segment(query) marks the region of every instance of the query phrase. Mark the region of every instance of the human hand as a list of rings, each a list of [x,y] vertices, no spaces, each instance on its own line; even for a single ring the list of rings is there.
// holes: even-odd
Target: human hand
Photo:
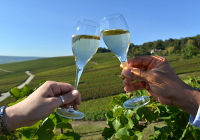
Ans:
[[[196,93],[193,88],[184,83],[177,75],[173,70],[166,59],[164,57],[156,56],[143,56],[134,58],[128,60],[128,67],[125,67],[121,66],[123,69],[121,74],[125,78],[123,82],[125,85],[125,91],[129,91],[127,92],[134,91],[140,89],[146,89],[148,93],[158,101],[161,103],[168,105],[172,105],[184,110],[189,113],[193,115],[197,113],[196,112],[198,108],[198,101],[195,99]],[[132,83],[132,82],[136,80],[136,82]]]
[[[6,108],[5,113],[5,119],[9,130],[13,130],[20,127],[33,125],[34,124],[38,121],[45,118],[54,111],[54,109],[60,106],[67,108],[72,104],[75,110],[79,109],[78,108],[77,106],[81,103],[81,98],[80,94],[72,85],[65,83],[55,82],[51,81],[47,81],[34,92],[25,99],[22,101],[12,106]],[[64,99],[64,105],[62,105],[62,101],[61,100],[60,95],[62,95]]]

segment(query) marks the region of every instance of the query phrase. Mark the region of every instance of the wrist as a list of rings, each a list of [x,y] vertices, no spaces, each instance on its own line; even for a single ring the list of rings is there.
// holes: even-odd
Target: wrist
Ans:
[[[15,105],[8,107],[5,109],[5,118],[7,125],[8,130],[11,131],[12,131],[20,127],[22,127],[21,124],[22,124],[21,119],[21,118],[18,114],[17,116],[16,110],[18,110],[14,108]]]
[[[200,89],[197,89],[190,87],[186,89],[185,89],[183,93],[184,96],[182,96],[182,100],[179,102],[181,103],[179,108],[183,110],[193,116],[196,116],[200,103]]]
[[[191,107],[188,109],[189,114],[194,115],[192,116],[196,116],[200,103],[200,89],[196,89],[194,87],[192,91],[190,91],[190,93],[193,98],[192,100],[191,98],[191,105],[192,103],[194,104],[189,106]]]
[[[14,126],[14,122],[12,121],[13,119],[14,118],[12,113],[14,112],[11,111],[12,105],[11,107],[7,107],[5,110],[4,114],[6,123],[7,123],[7,127],[9,131],[12,131],[16,129]]]
[[[8,122],[6,113],[5,109],[6,111],[7,106],[3,106],[1,107],[0,108],[0,130],[1,134],[5,135],[9,135],[13,133],[14,132],[10,130],[8,126],[8,123],[6,122]]]

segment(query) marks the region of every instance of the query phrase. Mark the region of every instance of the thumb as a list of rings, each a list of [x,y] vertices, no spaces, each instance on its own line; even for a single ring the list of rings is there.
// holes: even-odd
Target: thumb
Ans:
[[[146,81],[147,76],[145,75],[147,75],[147,71],[144,71],[138,68],[132,67],[126,67],[124,68],[123,69],[121,75],[126,78],[128,78],[132,80],[137,80]]]
[[[78,90],[74,90],[70,92],[63,95],[62,95],[64,99],[64,103],[67,104],[72,103],[70,102],[75,102],[76,104],[80,104],[80,99],[81,101],[80,96],[80,92],[79,94]]]
[[[68,93],[60,95],[61,96],[51,97],[50,100],[51,102],[52,100],[51,98],[55,99],[55,104],[53,104],[55,108],[59,106],[63,106],[62,105],[66,106],[66,108],[70,108],[68,107],[72,104],[73,105],[80,105],[81,101],[81,96],[78,90],[73,90],[69,92]]]

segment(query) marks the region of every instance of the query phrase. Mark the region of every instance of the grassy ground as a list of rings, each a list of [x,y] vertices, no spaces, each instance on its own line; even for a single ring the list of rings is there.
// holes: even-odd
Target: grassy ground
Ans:
[[[81,140],[103,140],[102,134],[101,134],[103,131],[104,127],[106,127],[106,122],[104,121],[74,121],[72,124],[74,131],[80,135],[81,136]]]
[[[182,74],[177,75],[182,79],[185,79],[189,77],[200,77],[200,71],[197,71],[195,72],[188,73]]]
[[[4,100],[0,102],[0,106],[8,105],[8,104],[16,101],[16,99],[14,97],[10,96],[8,97]]]

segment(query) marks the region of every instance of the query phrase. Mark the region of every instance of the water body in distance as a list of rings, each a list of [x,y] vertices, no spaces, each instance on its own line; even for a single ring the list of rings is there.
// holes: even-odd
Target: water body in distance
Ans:
[[[1,56],[0,54],[0,64],[10,63],[17,62],[25,61],[38,59],[45,58],[43,57],[29,57],[15,56]]]

